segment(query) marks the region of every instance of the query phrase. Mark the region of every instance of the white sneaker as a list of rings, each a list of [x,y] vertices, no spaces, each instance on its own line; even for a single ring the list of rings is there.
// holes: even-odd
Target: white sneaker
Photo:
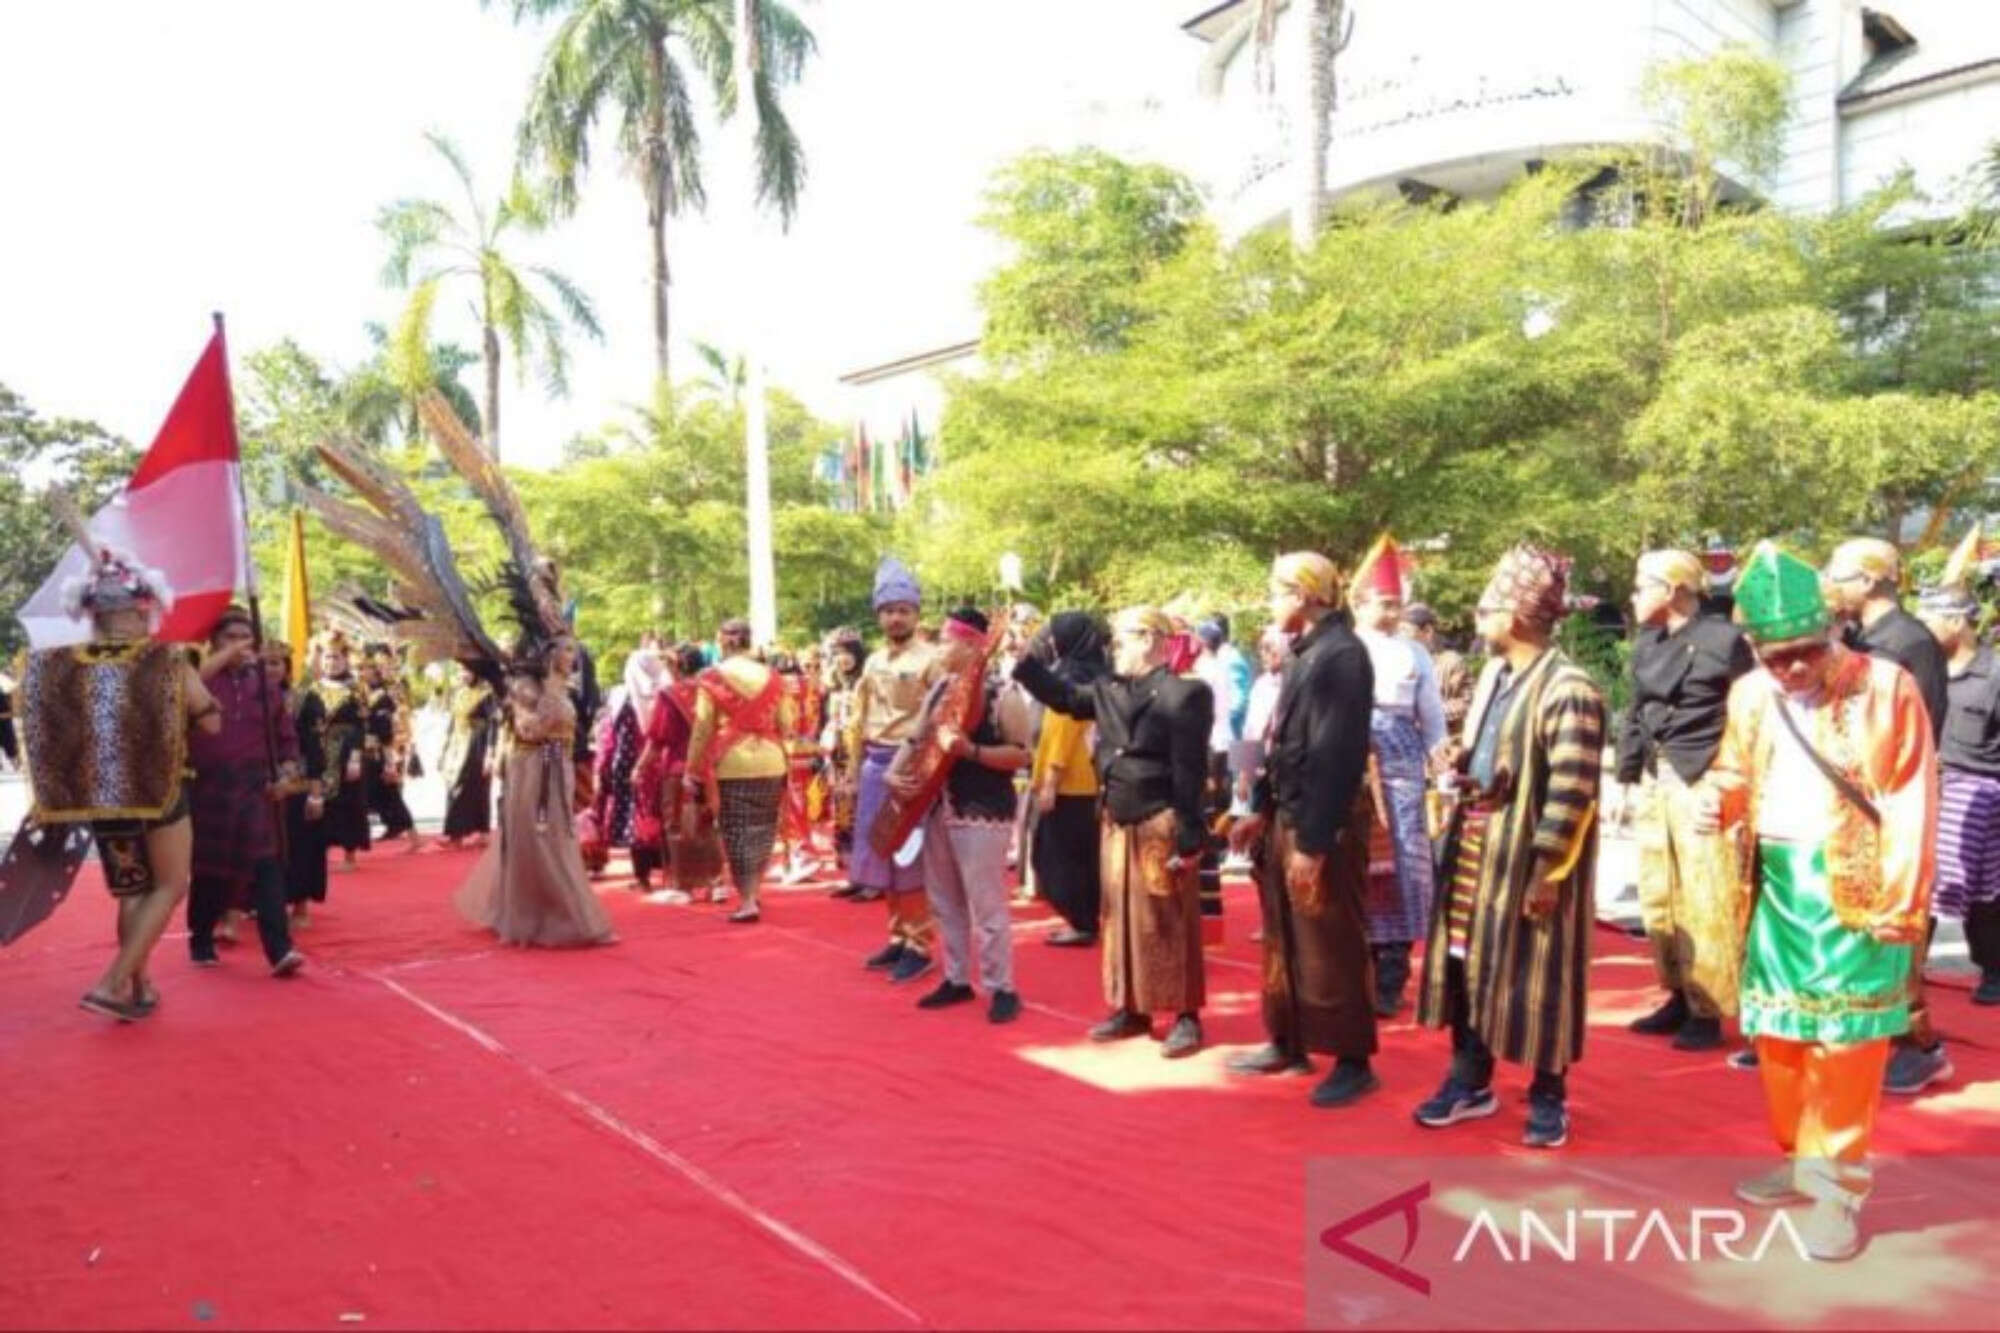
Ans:
[[[1796,1187],[1793,1164],[1788,1161],[1766,1173],[1738,1182],[1734,1188],[1735,1195],[1743,1201],[1759,1207],[1777,1207],[1804,1199],[1805,1195]]]
[[[298,972],[306,963],[306,956],[294,948],[271,967],[272,976],[281,978],[290,976]]]
[[[691,895],[678,889],[666,888],[643,895],[649,903],[673,905],[690,905],[693,900]]]
[[[1809,1258],[1822,1262],[1839,1262],[1852,1258],[1861,1248],[1856,1208],[1842,1201],[1831,1199],[1817,1201],[1798,1230]]]

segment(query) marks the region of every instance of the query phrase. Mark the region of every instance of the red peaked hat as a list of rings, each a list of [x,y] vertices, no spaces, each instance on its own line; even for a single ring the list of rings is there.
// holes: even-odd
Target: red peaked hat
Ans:
[[[1402,600],[1406,597],[1406,559],[1392,537],[1385,533],[1375,543],[1356,568],[1352,582],[1353,594],[1357,599],[1365,591],[1380,597]]]

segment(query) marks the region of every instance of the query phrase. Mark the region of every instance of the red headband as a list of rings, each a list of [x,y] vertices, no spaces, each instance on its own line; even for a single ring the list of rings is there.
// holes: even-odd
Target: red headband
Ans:
[[[943,633],[962,642],[983,646],[987,636],[975,627],[962,621],[948,618],[943,623]]]

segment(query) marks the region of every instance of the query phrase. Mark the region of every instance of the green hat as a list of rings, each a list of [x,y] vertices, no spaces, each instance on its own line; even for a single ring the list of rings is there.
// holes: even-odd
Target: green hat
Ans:
[[[1735,617],[1751,639],[1768,644],[1803,637],[1825,630],[1830,622],[1817,571],[1809,564],[1767,540],[1756,544],[1738,580],[1735,592]]]

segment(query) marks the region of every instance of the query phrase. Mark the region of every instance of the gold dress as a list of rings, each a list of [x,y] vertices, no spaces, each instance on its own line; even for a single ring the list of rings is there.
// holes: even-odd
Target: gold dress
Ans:
[[[546,689],[531,714],[514,709],[514,724],[502,741],[502,792],[496,836],[455,898],[459,911],[476,924],[494,931],[505,942],[527,946],[562,947],[609,943],[615,938],[611,921],[592,890],[580,854],[573,821],[575,775],[570,753],[575,731],[575,714],[565,689]]]

